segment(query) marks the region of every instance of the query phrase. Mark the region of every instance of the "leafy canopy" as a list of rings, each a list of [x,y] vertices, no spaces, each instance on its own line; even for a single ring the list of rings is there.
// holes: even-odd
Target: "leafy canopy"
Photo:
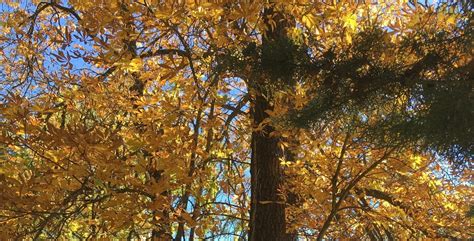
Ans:
[[[286,181],[282,189],[297,201],[287,202],[287,221],[289,229],[308,239],[324,235],[329,238],[468,238],[473,232],[466,214],[472,201],[471,174],[468,168],[453,174],[450,163],[438,153],[461,153],[465,164],[472,156],[472,57],[472,14],[469,3],[426,5],[401,1],[382,1],[376,4],[345,1],[274,1],[165,2],[152,0],[122,1],[113,0],[23,1],[7,0],[0,5],[0,100],[0,236],[8,238],[67,239],[109,238],[134,239],[155,237],[213,239],[224,237],[245,238],[248,231],[250,194],[249,167],[252,131],[262,131],[265,125],[274,125],[273,136],[279,137],[279,150],[291,154],[281,159]],[[268,26],[262,22],[263,10],[271,6],[289,21],[284,40],[262,43]],[[257,89],[275,105],[269,117],[257,126],[253,126],[248,110]],[[262,76],[265,81],[256,84],[254,79]]]

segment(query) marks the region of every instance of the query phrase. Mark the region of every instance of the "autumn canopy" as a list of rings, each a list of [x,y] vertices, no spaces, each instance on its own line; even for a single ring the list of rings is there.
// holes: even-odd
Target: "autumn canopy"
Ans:
[[[473,238],[473,205],[472,176],[474,101],[472,46],[473,40],[473,6],[470,1],[426,2],[396,0],[384,1],[205,1],[106,0],[3,0],[0,9],[0,239],[25,240],[250,240],[254,241],[327,240],[399,240],[437,238]]]

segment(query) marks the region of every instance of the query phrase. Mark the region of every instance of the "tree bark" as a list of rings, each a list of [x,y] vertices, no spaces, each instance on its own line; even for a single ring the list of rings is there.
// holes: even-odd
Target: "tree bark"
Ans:
[[[268,135],[275,129],[269,125],[260,130],[253,133],[253,145],[252,149],[253,153],[253,158],[251,166],[252,184],[251,231],[250,240],[254,241],[267,240],[285,240],[285,203],[281,192],[282,172],[279,158],[282,154],[278,146],[279,138]],[[254,124],[257,125],[270,116],[264,111],[273,109],[268,100],[260,95],[255,96],[253,112]]]
[[[282,191],[283,173],[279,158],[283,156],[283,152],[279,147],[279,137],[269,135],[276,129],[270,124],[266,124],[262,130],[252,132],[251,185],[252,198],[251,201],[249,241],[283,241],[292,240],[293,235],[286,234],[285,207],[285,197]],[[269,116],[267,112],[273,110],[271,91],[268,85],[271,81],[269,75],[264,71],[250,84],[249,88],[253,91],[254,95],[251,99],[251,104],[252,122],[255,127],[259,126]],[[264,9],[263,18],[267,26],[263,41],[263,48],[271,47],[271,43],[286,37],[286,33],[287,23],[281,13],[275,11],[272,7]],[[276,26],[271,26],[269,19],[272,19]],[[280,66],[272,66],[277,69]],[[265,66],[266,62],[261,65]]]

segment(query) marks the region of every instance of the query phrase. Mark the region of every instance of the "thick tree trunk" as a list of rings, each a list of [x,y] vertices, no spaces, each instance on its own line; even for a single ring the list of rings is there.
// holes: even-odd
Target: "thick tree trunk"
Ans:
[[[275,129],[268,125],[261,131],[257,131],[253,133],[253,157],[251,170],[252,180],[252,196],[251,233],[250,240],[256,241],[265,240],[285,240],[285,207],[284,198],[280,191],[282,179],[282,172],[279,158],[282,154],[278,146],[278,137],[270,137],[270,133]],[[268,100],[260,95],[256,95],[253,105],[253,112],[254,124],[257,125],[270,116],[264,111],[273,109]]]
[[[285,207],[285,197],[282,191],[283,173],[279,158],[283,156],[283,152],[278,145],[279,137],[269,135],[275,130],[270,124],[266,124],[263,129],[252,133],[251,187],[252,197],[251,201],[250,228],[249,239],[252,241],[284,241],[293,240],[295,235],[286,234]],[[272,97],[272,93],[268,85],[271,81],[268,73],[264,70],[254,81],[249,88],[255,93],[251,101],[253,126],[256,127],[269,116],[266,112],[274,109],[271,103]],[[263,48],[271,47],[273,43],[280,40],[280,38],[286,38],[286,33],[287,23],[281,13],[275,12],[273,8],[265,9],[263,18],[267,26],[263,41]],[[263,66],[268,66],[268,63],[262,63]],[[271,22],[276,23],[276,26],[269,23]],[[279,66],[273,66],[273,68],[279,68]]]

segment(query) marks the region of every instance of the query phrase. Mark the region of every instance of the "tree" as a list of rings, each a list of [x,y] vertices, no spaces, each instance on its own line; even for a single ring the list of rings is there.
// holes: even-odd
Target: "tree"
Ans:
[[[1,81],[0,130],[0,223],[2,237],[44,239],[54,238],[87,239],[110,237],[121,239],[183,240],[229,238],[257,240],[294,240],[299,237],[311,239],[335,238],[406,239],[411,237],[460,238],[472,236],[467,213],[472,204],[468,169],[451,172],[453,163],[442,158],[434,151],[461,150],[464,156],[471,151],[469,119],[472,115],[471,39],[472,35],[470,5],[441,3],[435,6],[397,1],[374,4],[363,3],[298,1],[293,3],[258,1],[252,2],[226,1],[213,3],[142,1],[8,1],[2,4],[0,20]],[[433,135],[431,130],[439,128],[448,99],[457,103],[451,116],[453,130]]]
[[[388,37],[384,31],[373,29],[359,33],[351,47],[343,49],[344,53],[336,54],[337,58],[333,58],[334,63],[323,67],[323,86],[316,89],[317,95],[293,121],[300,126],[316,124],[323,119],[337,118],[350,111],[342,109],[347,108],[357,111],[372,109],[391,101],[400,101],[405,103],[405,109],[395,109],[384,118],[380,128],[384,135],[390,132],[397,138],[434,150],[455,161],[458,166],[470,167],[470,160],[473,156],[473,147],[470,138],[472,129],[469,121],[472,117],[472,62],[469,57],[472,46],[472,13],[467,13],[452,31],[416,26],[415,31],[402,38],[397,42],[388,42],[383,39]],[[433,21],[455,21],[442,12],[451,5],[447,4],[439,6],[441,10],[437,19],[430,19],[430,16],[420,16],[421,20],[435,24]],[[372,56],[376,54],[388,55],[387,50],[391,51],[390,58],[398,62],[386,62],[379,56]],[[360,68],[366,66],[362,73]],[[407,58],[406,53],[412,54]],[[447,131],[440,132],[440,128]]]

